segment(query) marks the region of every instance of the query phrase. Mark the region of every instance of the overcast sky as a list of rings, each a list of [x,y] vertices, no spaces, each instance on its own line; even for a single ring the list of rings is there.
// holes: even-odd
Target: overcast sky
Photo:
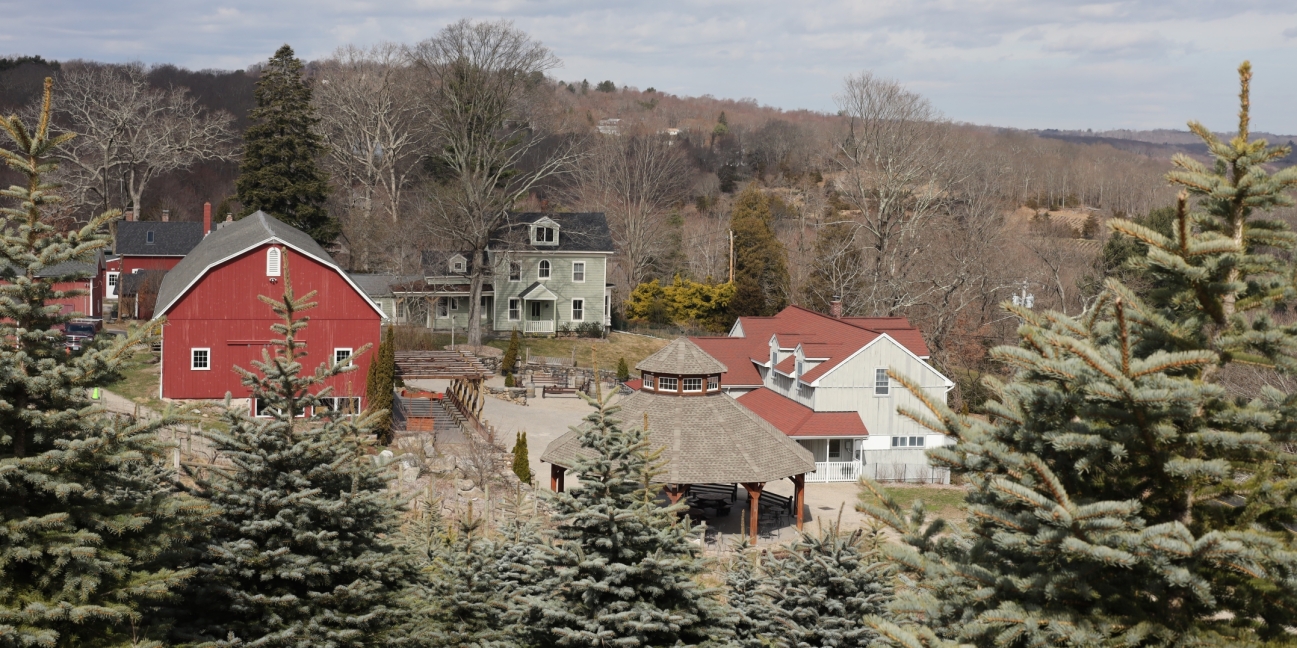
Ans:
[[[835,111],[833,98],[846,74],[865,69],[896,79],[929,97],[947,116],[959,121],[1026,128],[1181,128],[1192,117],[1219,131],[1233,127],[1236,102],[1235,67],[1245,58],[1254,62],[1254,129],[1297,134],[1297,3],[1293,0],[1154,0],[1086,4],[1061,0],[752,0],[654,1],[398,0],[235,0],[51,0],[27,2],[0,1],[5,21],[0,30],[0,52],[107,61],[168,62],[191,68],[241,68],[265,58],[286,41],[305,59],[320,58],[344,43],[417,42],[458,18],[509,19],[554,50],[565,64],[553,74],[563,80],[601,80],[681,94],[753,99],[776,107]]]

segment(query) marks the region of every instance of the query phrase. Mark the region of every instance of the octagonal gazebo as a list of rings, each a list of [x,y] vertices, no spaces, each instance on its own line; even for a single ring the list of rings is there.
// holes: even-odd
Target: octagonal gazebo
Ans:
[[[720,390],[720,376],[728,368],[683,336],[635,366],[643,375],[643,387],[620,402],[622,425],[643,425],[646,420],[650,446],[662,448],[666,471],[654,480],[665,485],[665,493],[675,503],[688,492],[690,485],[713,484],[742,484],[748,493],[750,534],[755,537],[758,531],[760,495],[767,483],[787,478],[793,480],[795,516],[798,528],[803,528],[804,474],[815,470],[813,455],[778,429]],[[551,488],[562,491],[564,474],[582,453],[578,433],[574,429],[549,444],[540,459],[551,464]]]

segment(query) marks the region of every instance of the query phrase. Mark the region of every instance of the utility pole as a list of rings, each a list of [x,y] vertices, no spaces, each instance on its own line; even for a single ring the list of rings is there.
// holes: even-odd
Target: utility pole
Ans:
[[[734,274],[734,233],[732,229],[729,232],[729,283],[733,284]]]

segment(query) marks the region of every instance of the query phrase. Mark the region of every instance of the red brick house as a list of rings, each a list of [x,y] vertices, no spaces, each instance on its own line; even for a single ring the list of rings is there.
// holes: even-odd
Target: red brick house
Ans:
[[[278,321],[269,307],[258,299],[258,295],[282,296],[284,273],[290,273],[295,293],[300,296],[315,290],[317,307],[308,312],[310,323],[300,338],[309,353],[302,361],[305,372],[336,358],[346,358],[366,344],[379,345],[383,313],[316,242],[304,233],[259,211],[210,233],[165,276],[158,291],[154,318],[163,318],[161,397],[173,399],[221,399],[228,393],[237,399],[251,396],[232,367],[251,369],[275,336],[269,326]],[[337,406],[360,409],[371,352],[356,359],[358,370],[330,379]]]

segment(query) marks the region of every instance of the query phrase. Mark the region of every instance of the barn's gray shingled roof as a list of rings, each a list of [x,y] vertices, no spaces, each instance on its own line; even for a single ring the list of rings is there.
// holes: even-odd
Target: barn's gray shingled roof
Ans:
[[[815,470],[814,457],[808,450],[728,395],[686,396],[659,395],[639,390],[620,402],[621,411],[614,416],[625,426],[642,426],[647,412],[650,447],[662,449],[666,470],[653,481],[668,484],[736,483],[770,482]],[[547,446],[540,460],[571,469],[580,457],[592,451],[581,447],[579,430],[570,430]]]
[[[261,211],[257,211],[249,216],[214,230],[207,236],[167,274],[159,290],[155,316],[161,316],[211,267],[265,243],[277,241],[338,270],[350,283],[351,279],[337,265],[328,253],[307,234],[276,219]]]
[[[679,337],[655,353],[638,363],[635,368],[642,371],[665,374],[718,374],[727,372],[728,368],[686,337]]]
[[[202,223],[178,221],[172,222],[150,221],[120,221],[116,226],[115,253],[119,255],[148,256],[185,256],[204,239]],[[147,240],[149,231],[154,232],[154,243],[150,244]]]

